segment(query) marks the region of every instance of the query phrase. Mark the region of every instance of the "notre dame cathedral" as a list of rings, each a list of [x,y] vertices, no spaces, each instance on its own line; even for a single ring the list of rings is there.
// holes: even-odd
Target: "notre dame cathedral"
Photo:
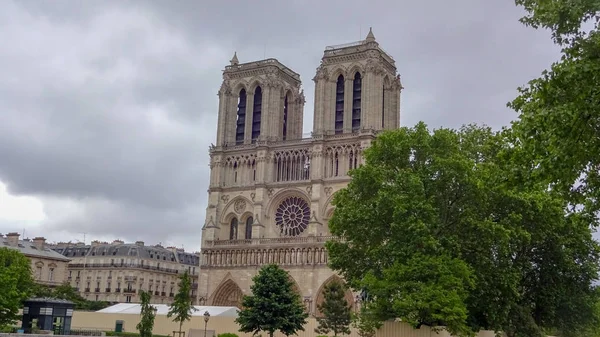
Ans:
[[[401,83],[393,58],[380,47],[371,30],[365,40],[326,48],[315,77],[314,129],[310,138],[302,138],[304,105],[305,101],[299,74],[274,59],[240,63],[236,54],[224,71],[220,91],[216,145],[210,146],[211,170],[206,220],[202,230],[202,260],[198,291],[199,305],[240,306],[243,294],[249,294],[252,278],[264,264],[275,263],[288,271],[310,314],[318,315],[317,304],[323,301],[323,285],[339,277],[327,266],[328,258],[324,244],[330,237],[328,221],[334,211],[331,203],[334,193],[349,183],[348,171],[364,163],[362,153],[381,130],[399,128]],[[348,290],[347,300],[354,305],[358,298]]]

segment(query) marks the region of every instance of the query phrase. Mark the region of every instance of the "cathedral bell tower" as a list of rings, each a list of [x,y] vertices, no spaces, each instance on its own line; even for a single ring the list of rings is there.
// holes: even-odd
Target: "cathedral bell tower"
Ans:
[[[259,61],[240,64],[235,53],[229,65],[223,71],[223,80],[219,93],[219,110],[217,132],[217,146],[226,147],[245,144],[253,144],[262,140],[273,141],[298,139],[302,137],[303,109],[304,102],[300,87],[301,83],[299,75],[275,59],[267,59]]]
[[[315,101],[313,135],[318,136],[339,134],[358,133],[367,130],[375,132],[388,129],[394,129],[399,127],[400,112],[400,93],[402,88],[394,59],[379,47],[372,30],[370,30],[365,40],[347,44],[327,47],[316,75],[313,79],[315,83]]]

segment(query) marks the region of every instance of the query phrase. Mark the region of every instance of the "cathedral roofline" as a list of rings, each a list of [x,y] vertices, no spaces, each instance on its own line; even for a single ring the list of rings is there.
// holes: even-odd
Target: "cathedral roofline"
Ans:
[[[233,73],[252,70],[265,69],[269,67],[275,67],[296,81],[300,82],[300,75],[281,63],[277,59],[273,58],[269,58],[267,59],[244,63],[239,63],[231,62],[234,63],[225,67],[224,73]],[[237,55],[235,55],[235,61],[237,61]]]

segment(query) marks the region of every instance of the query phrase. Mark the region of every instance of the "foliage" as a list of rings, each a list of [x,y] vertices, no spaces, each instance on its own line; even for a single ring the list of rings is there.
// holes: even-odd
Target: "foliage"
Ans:
[[[334,196],[335,211],[329,225],[332,234],[344,239],[327,242],[331,267],[339,271],[352,288],[366,290],[371,317],[380,321],[399,318],[415,327],[426,325],[434,328],[442,325],[453,335],[468,336],[481,329],[504,331],[510,336],[540,336],[544,329],[557,328],[562,331],[576,331],[578,327],[589,326],[598,296],[592,284],[598,274],[599,245],[593,240],[589,226],[597,220],[582,212],[565,212],[568,202],[544,184],[533,179],[526,185],[514,183],[522,170],[518,161],[519,148],[509,143],[508,133],[494,133],[488,128],[468,126],[458,130],[441,129],[430,133],[422,122],[413,128],[405,128],[381,134],[365,152],[366,164],[351,172],[352,182]]]
[[[349,326],[351,322],[351,305],[348,304],[345,298],[345,293],[346,289],[342,283],[334,281],[325,286],[324,291],[324,299],[323,303],[318,305],[318,309],[324,316],[317,318],[319,326],[315,330],[316,333],[328,334],[331,330],[336,337],[340,334],[350,334]]]
[[[104,301],[90,301],[85,299],[78,293],[74,287],[67,283],[63,284],[53,288],[44,285],[36,284],[33,288],[33,292],[32,296],[37,297],[43,297],[60,299],[64,299],[73,302],[75,306],[75,310],[80,310],[95,311],[103,309],[109,306],[109,303]]]
[[[600,130],[597,126],[600,122],[600,40],[598,25],[600,17],[600,2],[595,0],[548,1],[534,0],[518,0],[515,2],[527,11],[528,15],[520,20],[525,24],[534,28],[545,28],[551,31],[554,42],[562,48],[560,60],[552,64],[549,70],[543,71],[541,77],[531,80],[527,86],[519,88],[519,96],[508,104],[519,113],[519,119],[513,123],[515,143],[520,147],[520,165],[532,168],[534,176],[549,183],[554,190],[564,193],[574,205],[579,205],[592,216],[600,209],[598,198],[600,194]],[[520,183],[527,184],[527,180],[523,179]]]
[[[300,295],[295,292],[288,273],[276,265],[272,264],[263,267],[253,279],[253,284],[251,287],[252,294],[248,296],[244,296],[242,303],[243,308],[240,312],[236,321],[240,326],[240,332],[250,332],[256,334],[262,331],[268,332],[270,337],[272,337],[275,331],[279,330],[285,335],[290,335],[294,334],[298,331],[304,331],[303,325],[305,325],[308,316],[302,303]]]
[[[364,305],[358,313],[353,313],[352,318],[352,327],[356,329],[360,337],[374,337],[377,331],[382,325],[381,321],[375,317],[370,309],[368,304]]]
[[[181,336],[183,322],[190,320],[193,311],[197,311],[197,309],[193,306],[193,302],[190,296],[191,288],[191,279],[187,270],[181,276],[178,286],[179,288],[178,292],[175,295],[173,303],[170,306],[167,316],[169,318],[173,317],[173,321],[179,323],[179,336]]]
[[[0,250],[0,326],[11,325],[19,319],[18,311],[22,306],[22,301],[26,299],[30,296],[33,283],[30,261],[25,255],[16,250],[2,247]]]
[[[238,337],[238,335],[234,333],[221,333],[223,334],[218,334],[217,337]]]
[[[136,325],[136,329],[139,331],[140,337],[152,337],[152,330],[153,330],[156,313],[156,308],[150,304],[151,298],[150,293],[142,290],[139,292],[141,303],[141,313],[140,311],[141,318],[140,322]]]

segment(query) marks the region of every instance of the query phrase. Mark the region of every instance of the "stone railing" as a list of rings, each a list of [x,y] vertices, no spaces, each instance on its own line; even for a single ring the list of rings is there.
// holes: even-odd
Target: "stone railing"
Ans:
[[[276,264],[286,266],[308,266],[327,265],[328,259],[327,250],[322,246],[318,247],[299,247],[259,248],[220,249],[208,249],[203,251],[202,268],[219,267],[238,267],[259,266],[269,264]]]
[[[304,237],[290,237],[268,238],[262,238],[235,240],[206,240],[203,244],[203,249],[210,247],[225,247],[236,246],[259,245],[295,245],[300,244],[323,243],[327,241],[336,239],[336,236],[308,236]]]

